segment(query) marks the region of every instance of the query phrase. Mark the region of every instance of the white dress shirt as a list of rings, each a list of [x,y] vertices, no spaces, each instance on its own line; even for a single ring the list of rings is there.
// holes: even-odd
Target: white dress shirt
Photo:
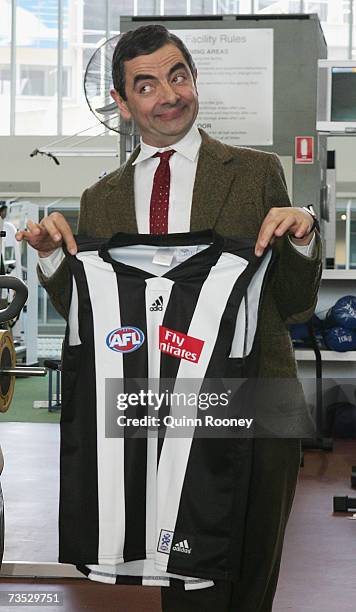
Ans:
[[[138,232],[148,234],[149,230],[150,203],[154,174],[160,162],[159,158],[154,158],[155,153],[172,149],[176,151],[170,158],[169,162],[171,174],[168,217],[168,229],[169,233],[189,232],[192,198],[201,140],[201,136],[196,126],[193,126],[189,132],[178,142],[169,147],[159,148],[148,145],[141,140],[140,143],[141,147],[139,155],[133,163],[135,167],[134,181],[135,208]]]
[[[173,149],[177,152],[169,158],[171,174],[168,219],[168,233],[175,233],[188,232],[190,228],[190,221],[193,191],[201,141],[201,136],[195,124],[184,137],[172,146],[160,148],[149,145],[140,140],[140,153],[132,164],[135,168],[134,175],[134,187],[135,209],[138,229],[139,233],[149,234],[149,224],[150,202],[154,173],[159,164],[159,158],[154,158],[153,154],[169,149]],[[45,258],[39,258],[39,264],[43,273],[48,277],[54,273],[64,257],[63,250],[59,247],[54,253]],[[308,246],[298,246],[291,242],[296,250],[308,257],[312,257],[315,240],[314,236]]]

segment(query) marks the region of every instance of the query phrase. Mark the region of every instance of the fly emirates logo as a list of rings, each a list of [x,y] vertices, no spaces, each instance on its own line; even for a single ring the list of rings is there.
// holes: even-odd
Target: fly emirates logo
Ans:
[[[174,330],[172,330],[163,326],[160,326],[159,331],[159,350],[177,358],[186,360],[194,363],[198,363],[204,343],[204,341]]]

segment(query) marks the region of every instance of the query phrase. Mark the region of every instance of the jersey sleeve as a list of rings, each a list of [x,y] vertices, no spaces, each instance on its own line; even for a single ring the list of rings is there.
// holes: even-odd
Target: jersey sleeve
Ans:
[[[260,309],[265,283],[268,282],[268,272],[272,258],[272,252],[271,250],[264,256],[263,260],[253,276],[248,286],[246,293],[241,301],[237,315],[235,329],[231,347],[230,358],[242,359],[249,356],[253,349],[259,322]]]

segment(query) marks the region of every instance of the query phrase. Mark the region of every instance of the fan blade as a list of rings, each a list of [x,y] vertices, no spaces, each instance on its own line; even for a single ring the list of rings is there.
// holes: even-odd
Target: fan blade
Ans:
[[[101,114],[110,114],[114,111],[117,111],[118,113],[118,109],[117,106],[115,102],[108,104],[105,106],[99,108],[95,108],[95,111]]]

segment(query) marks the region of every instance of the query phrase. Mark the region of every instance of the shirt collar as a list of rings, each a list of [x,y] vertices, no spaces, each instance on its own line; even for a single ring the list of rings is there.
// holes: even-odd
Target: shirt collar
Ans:
[[[201,135],[196,125],[193,125],[187,134],[179,141],[170,146],[158,148],[144,143],[140,138],[140,151],[137,157],[132,164],[133,166],[150,158],[156,153],[159,152],[174,148],[175,151],[191,161],[195,161],[197,157],[201,143]]]

